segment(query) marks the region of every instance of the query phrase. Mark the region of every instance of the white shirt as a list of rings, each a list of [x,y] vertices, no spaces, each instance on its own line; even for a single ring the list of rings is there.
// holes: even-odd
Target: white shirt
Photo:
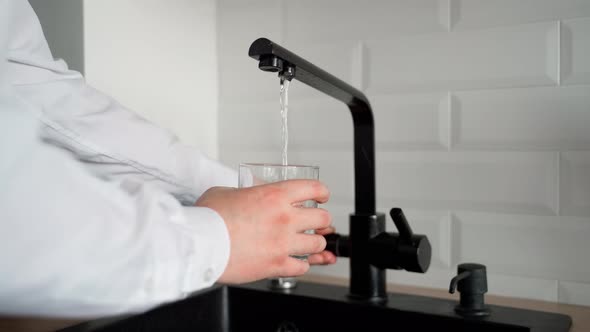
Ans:
[[[170,133],[144,120],[109,97],[87,85],[79,73],[69,70],[63,61],[53,59],[35,13],[26,0],[0,0],[0,315],[26,315],[70,317],[93,317],[145,310],[165,302],[178,299],[193,291],[211,286],[225,269],[229,256],[229,237],[223,219],[211,209],[191,206],[207,188],[218,185],[235,186],[238,178],[234,171],[182,144]]]

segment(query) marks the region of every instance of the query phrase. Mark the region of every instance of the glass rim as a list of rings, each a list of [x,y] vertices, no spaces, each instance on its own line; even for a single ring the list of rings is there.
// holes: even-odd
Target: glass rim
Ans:
[[[238,164],[240,167],[244,166],[245,167],[262,167],[283,168],[303,168],[318,169],[319,171],[319,166],[315,165],[290,164],[284,165],[285,164],[269,163],[253,163],[246,162]]]

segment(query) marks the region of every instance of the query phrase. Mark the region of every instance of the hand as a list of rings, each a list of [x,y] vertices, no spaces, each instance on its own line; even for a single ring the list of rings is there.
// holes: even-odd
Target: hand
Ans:
[[[212,208],[224,219],[229,233],[231,245],[229,262],[219,281],[225,283],[243,283],[273,277],[299,276],[308,271],[310,263],[289,256],[309,254],[313,261],[318,262],[324,255],[326,241],[322,234],[303,234],[306,229],[330,230],[331,222],[330,214],[326,210],[319,208],[297,208],[294,204],[307,200],[313,200],[324,204],[329,198],[329,191],[321,182],[314,180],[288,180],[245,188],[215,187],[207,190],[194,205]]]
[[[319,253],[309,255],[307,259],[310,265],[328,265],[336,263],[337,259],[335,255],[329,251],[325,250]],[[315,230],[315,234],[324,235],[330,234],[335,232],[335,228],[331,226],[326,228],[322,229]]]
[[[326,265],[335,264],[337,260],[336,256],[332,252],[324,250],[320,253],[312,254],[307,257],[307,260],[310,265]],[[324,235],[330,234],[335,232],[335,228],[331,226],[323,229],[315,230],[315,234]],[[254,177],[253,181],[255,186],[264,184],[268,183],[261,179]]]

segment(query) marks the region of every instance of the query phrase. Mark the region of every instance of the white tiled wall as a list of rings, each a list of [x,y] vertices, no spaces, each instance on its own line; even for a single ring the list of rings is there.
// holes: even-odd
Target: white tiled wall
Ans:
[[[222,0],[218,2],[218,49],[220,69],[219,153],[223,161],[235,167],[240,161],[280,162],[280,117],[278,103],[278,77],[258,70],[256,61],[247,56],[248,47],[257,37],[267,37],[364,91],[372,104],[376,123],[378,211],[387,212],[393,206],[403,207],[416,232],[428,234],[434,249],[431,269],[424,275],[389,270],[387,279],[392,282],[446,288],[459,263],[473,261],[488,265],[490,292],[496,294],[590,305],[590,0],[376,0],[371,2],[356,0],[289,1],[267,0]],[[340,232],[348,233],[347,215],[353,210],[352,120],[346,106],[295,81],[290,87],[290,162],[320,164],[320,176],[332,190],[332,200],[327,205]],[[344,259],[334,266],[313,268],[313,273],[348,277],[348,261]]]
[[[561,44],[562,48],[560,54],[562,79],[564,84],[586,84],[590,83],[590,61],[587,60],[590,58],[590,41],[588,37],[588,32],[590,29],[590,18],[581,18],[579,19],[566,20],[562,22],[561,37]]]
[[[567,216],[579,216],[590,217],[590,151],[562,152],[560,173],[561,185],[561,199],[560,203],[561,207],[561,214]]]

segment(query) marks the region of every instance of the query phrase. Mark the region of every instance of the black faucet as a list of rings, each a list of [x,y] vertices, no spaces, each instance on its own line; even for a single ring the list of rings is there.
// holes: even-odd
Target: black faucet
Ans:
[[[414,235],[401,209],[393,208],[390,213],[399,233],[385,233],[385,214],[376,212],[374,120],[368,99],[362,92],[286,49],[265,38],[259,38],[252,43],[249,50],[249,56],[259,61],[259,68],[264,71],[277,72],[281,76],[289,80],[296,79],[345,103],[351,111],[354,129],[355,203],[355,212],[351,213],[349,222],[350,232],[348,236],[337,234],[327,235],[328,249],[338,256],[350,258],[350,280],[349,297],[357,299],[378,302],[387,301],[386,284],[386,269],[403,269],[414,272],[425,273],[430,265],[431,255],[431,247],[426,235]]]

